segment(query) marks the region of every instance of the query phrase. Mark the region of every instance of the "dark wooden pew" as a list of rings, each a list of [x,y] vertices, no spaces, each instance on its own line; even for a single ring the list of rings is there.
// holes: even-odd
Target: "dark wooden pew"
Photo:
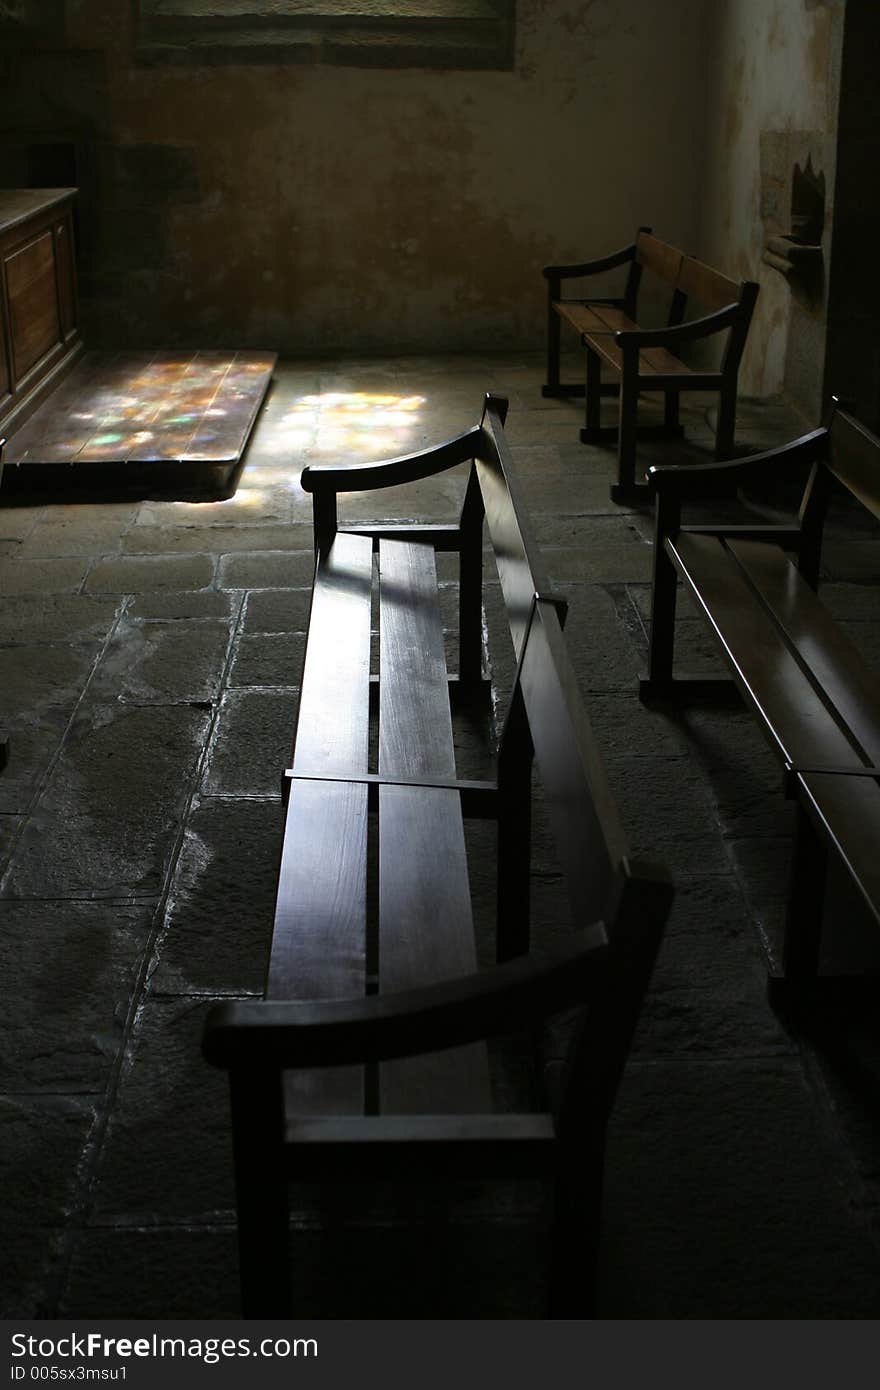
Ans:
[[[716,391],[719,401],[716,434],[716,459],[733,456],[738,371],[759,286],[753,282],[736,282],[641,228],[634,243],[611,255],[581,264],[549,266],[542,271],[548,283],[548,352],[545,396],[586,395],[586,416],[580,439],[590,444],[617,437],[619,474],[610,494],[614,500],[625,501],[640,493],[635,481],[636,433],[667,438],[680,437],[679,398],[682,391]],[[636,320],[642,271],[648,270],[672,289],[667,326],[644,330]],[[610,298],[562,298],[562,281],[595,275],[621,266],[629,266],[623,295]],[[563,384],[560,380],[560,323],[574,327],[586,352],[586,385]],[[677,354],[682,346],[722,333],[727,335],[720,367],[710,370],[687,366]],[[665,401],[664,424],[658,427],[637,427],[637,408],[639,392],[662,392]],[[615,429],[600,426],[600,397],[610,389],[619,396],[619,423]],[[619,380],[604,385],[599,382],[602,365],[612,370]],[[690,303],[701,305],[703,316],[684,321]]]
[[[271,955],[264,1000],[222,1004],[211,1013],[205,1040],[207,1058],[230,1071],[244,1315],[283,1316],[290,1308],[287,1181],[375,1174],[546,1176],[553,1184],[555,1206],[550,1303],[553,1315],[583,1315],[589,1308],[601,1189],[604,1131],[672,896],[664,870],[633,862],[591,732],[563,635],[564,602],[553,595],[523,510],[502,431],[507,402],[489,396],[481,424],[432,450],[383,463],[308,467],[301,481],[314,500],[316,569],[287,807]],[[482,576],[484,528],[493,548],[518,669],[491,782],[457,777],[450,709],[451,690],[483,687]],[[525,1029],[572,1005],[581,1011],[554,1100],[538,1113],[494,1113],[486,1038]],[[338,527],[337,493],[372,490],[432,476],[466,461],[471,465],[458,525]],[[576,931],[538,961],[528,954],[532,763],[537,762]],[[477,969],[463,822],[470,815],[497,818],[497,966]],[[435,563],[437,550],[459,553],[459,672],[447,675]],[[369,760],[371,604],[379,586],[378,764]],[[371,810],[378,814],[378,903],[367,906]]]
[[[880,682],[817,596],[824,522],[833,489],[840,485],[880,519],[880,440],[839,408],[828,425],[769,452],[732,463],[650,468],[648,477],[657,497],[649,674],[640,687],[643,698],[703,697],[712,683],[673,676],[674,627],[677,579],[681,578],[713,632],[735,682],[782,765],[786,789],[797,802],[797,829],[780,975],[794,987],[815,980],[821,939],[825,880],[829,853],[838,856],[856,885],[868,913],[880,923]],[[756,479],[800,477],[809,471],[797,519],[786,526],[683,526],[683,506]],[[793,994],[782,985],[773,990],[780,1001]]]

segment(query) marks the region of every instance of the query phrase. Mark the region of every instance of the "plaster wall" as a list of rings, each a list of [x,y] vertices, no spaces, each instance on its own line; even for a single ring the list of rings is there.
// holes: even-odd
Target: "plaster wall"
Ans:
[[[297,351],[540,347],[544,337],[543,263],[604,253],[630,240],[638,224],[647,223],[672,240],[694,244],[701,191],[694,176],[703,143],[701,60],[706,0],[519,0],[514,70],[469,72],[327,66],[138,67],[133,61],[129,5],[69,0],[63,52],[34,54],[17,68],[17,115],[0,133],[5,144],[77,133],[82,232],[81,266],[88,335],[94,343],[209,342]],[[90,64],[91,82],[67,80],[78,62]]]
[[[811,417],[817,417],[821,404],[829,260],[843,12],[843,0],[713,0],[706,44],[707,91],[705,173],[700,200],[699,246],[705,259],[740,278],[758,280],[761,289],[740,375],[740,391],[760,397],[784,391]],[[824,173],[827,192],[822,271],[807,285],[788,278],[761,260],[767,235],[790,230],[791,175],[794,161],[803,166],[809,156],[815,171]]]
[[[839,395],[866,425],[880,433],[880,285],[873,269],[872,251],[880,242],[880,185],[876,174],[880,163],[880,89],[877,82],[876,55],[880,48],[880,5],[849,2],[846,13],[846,29],[842,65],[838,152],[835,187],[835,227],[833,262],[830,268],[826,354],[826,391]]]

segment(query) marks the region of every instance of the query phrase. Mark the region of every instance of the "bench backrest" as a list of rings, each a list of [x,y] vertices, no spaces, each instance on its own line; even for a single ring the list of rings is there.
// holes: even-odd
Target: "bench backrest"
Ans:
[[[693,298],[710,313],[717,311],[740,300],[742,295],[742,286],[723,274],[691,256],[683,256],[676,283],[676,290],[687,298]]]
[[[876,518],[880,519],[880,440],[849,414],[840,409],[835,409],[829,428],[829,447],[827,465],[831,472]]]
[[[575,928],[602,922],[610,948],[627,967],[615,976],[617,984],[591,1003],[567,1055],[556,1120],[559,1132],[582,1133],[613,1101],[671,900],[671,884],[664,866],[634,863],[580,691],[563,631],[565,604],[549,590],[547,575],[523,507],[503,431],[507,402],[489,395],[487,399],[473,467],[494,552],[518,668],[511,707],[521,698],[540,776],[544,799],[566,885]],[[499,759],[503,757],[509,722],[502,735]]]
[[[629,853],[627,841],[594,739],[563,634],[564,602],[553,594],[522,503],[503,434],[501,408],[496,398],[488,398],[475,468],[497,564],[529,727],[541,776],[546,803],[577,923],[605,919],[610,896],[616,891],[620,866]]]
[[[644,230],[639,230],[636,242],[635,259],[638,264],[654,273],[674,287],[677,283],[683,255],[681,250]]]
[[[776,455],[809,462],[811,466],[799,508],[798,568],[811,587],[818,588],[824,527],[835,479],[875,517],[880,519],[880,439],[840,407],[833,397],[829,424],[773,451]]]
[[[682,323],[690,300],[694,300],[709,315],[731,305],[741,305],[741,322],[733,326],[735,330],[728,345],[725,364],[732,369],[739,360],[758,287],[751,282],[739,283],[674,246],[661,240],[645,229],[640,229],[636,239],[633,266],[626,292],[627,311],[632,318],[636,316],[636,301],[642,269],[648,269],[670,285],[673,291],[668,314],[668,326]]]

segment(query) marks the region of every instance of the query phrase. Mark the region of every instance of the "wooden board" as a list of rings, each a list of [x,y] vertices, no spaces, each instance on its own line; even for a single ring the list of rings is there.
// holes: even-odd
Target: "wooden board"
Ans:
[[[738,303],[741,297],[741,287],[726,276],[692,257],[685,256],[682,260],[677,282],[677,289],[689,298],[693,298],[709,312],[716,312],[728,305]]]
[[[857,421],[839,409],[834,415],[830,428],[831,444],[830,469],[838,480],[880,521],[880,453],[876,437]]]
[[[0,436],[11,437],[52,393],[81,356],[82,346],[77,326],[74,233],[72,215],[76,189],[49,190],[0,190],[0,336]]]
[[[16,378],[21,380],[61,337],[56,287],[53,233],[48,228],[7,258],[5,264],[13,360]]]
[[[651,234],[642,232],[638,235],[635,257],[637,262],[671,284],[675,284],[684,258],[683,253],[676,247],[661,240]]]
[[[834,843],[874,920],[880,925],[880,856],[877,851],[877,828],[880,821],[880,784],[868,777],[850,777],[834,774],[806,773],[799,776],[800,796],[813,820]]]
[[[271,1000],[362,997],[366,987],[366,894],[368,791],[365,783],[292,780],[287,810],[266,994]],[[369,538],[339,534],[319,565],[315,580],[299,711],[294,772],[313,775],[367,772],[372,548]],[[364,1091],[363,1067],[300,1070],[284,1076],[288,1114],[361,1113]]]
[[[880,677],[867,666],[857,649],[781,550],[763,543],[729,539],[727,545],[756,591],[769,608],[804,667],[810,671],[816,687],[825,693],[827,700],[862,750],[867,764],[880,767]]]
[[[477,968],[459,793],[448,788],[380,787],[380,906],[379,951],[381,993],[392,992],[470,973]],[[455,760],[433,547],[384,541],[380,546],[380,703],[379,770],[381,777],[434,775],[446,779],[455,777]],[[447,1052],[393,1062],[380,1066],[380,1106],[382,1113],[463,1113],[491,1109],[486,1051],[481,1044]]]
[[[721,644],[740,687],[757,716],[762,729],[783,760],[796,766],[858,766],[859,758],[850,739],[822,697],[786,635],[784,627],[756,596],[755,589],[730,551],[712,537],[683,533],[665,544]]]
[[[618,309],[612,306],[558,302],[554,306],[559,315],[579,331],[591,339],[591,345],[600,356],[618,371],[622,370],[623,359],[621,350],[612,339],[614,333],[619,330],[640,331],[640,326]],[[643,349],[639,354],[639,375],[647,377],[654,375],[691,375],[691,369],[663,347]]]
[[[562,301],[557,301],[553,306],[557,313],[581,333],[610,335],[621,329],[637,329],[638,325],[621,310],[614,307]]]
[[[3,494],[74,496],[226,497],[272,377],[276,356],[268,352],[188,351],[177,352],[88,354],[53,393],[9,440],[4,458]]]

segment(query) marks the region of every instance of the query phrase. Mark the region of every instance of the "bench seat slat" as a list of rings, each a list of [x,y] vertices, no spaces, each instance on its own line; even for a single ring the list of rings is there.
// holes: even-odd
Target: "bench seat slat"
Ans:
[[[655,347],[640,350],[639,354],[638,369],[639,377],[646,378],[645,389],[650,391],[650,376],[689,376],[694,374],[688,366],[664,348]],[[600,357],[604,359],[618,371],[623,370],[623,352],[611,338],[599,336],[590,344]]]
[[[370,614],[372,579],[372,541],[366,536],[338,533],[316,567],[297,723],[293,768],[298,772],[365,772],[368,768],[369,719],[364,704],[364,692],[369,690]]]
[[[459,793],[448,789],[386,786],[379,792],[379,967],[381,992],[391,992],[469,973],[477,968]],[[380,676],[379,771],[381,776],[455,775],[455,760],[434,552],[422,544],[380,542]],[[482,1044],[380,1066],[380,1108],[383,1113],[462,1113],[490,1109],[487,1052]]]
[[[880,784],[868,777],[850,777],[835,774],[805,773],[799,779],[815,818],[825,827],[826,833],[836,846],[875,921],[880,925],[880,858],[877,841],[877,826],[880,819]]]
[[[856,648],[780,549],[762,543],[727,539],[727,545],[762,598],[778,618],[793,646],[861,746],[870,764],[880,767],[880,679],[865,663]]]
[[[857,760],[852,745],[788,643],[783,631],[767,609],[754,602],[754,591],[734,556],[716,538],[682,532],[673,540],[666,540],[666,547],[722,645],[768,737],[786,762],[812,766],[824,761],[831,766],[842,766]]]
[[[379,551],[380,599],[380,693],[379,772],[381,776],[455,775],[455,760],[450,709],[447,691],[445,654],[433,547],[415,542],[381,541]]]
[[[455,1176],[468,1177],[488,1167],[496,1177],[532,1177],[545,1175],[556,1140],[553,1118],[548,1112],[546,1113],[454,1114],[311,1117],[293,1120],[286,1129],[290,1169],[299,1178],[325,1180],[331,1177],[349,1177],[355,1162],[359,1174],[385,1178],[409,1175],[417,1164],[420,1176],[449,1180]]]
[[[611,334],[622,329],[635,329],[638,325],[626,315],[624,311],[613,306],[593,305],[587,302],[583,303],[560,301],[553,304],[556,312],[579,332]]]
[[[684,258],[681,250],[650,233],[640,232],[637,239],[635,258],[638,263],[651,270],[659,277],[671,284],[675,285]]]
[[[567,304],[562,302],[555,305],[557,312],[580,332],[590,337],[593,349],[618,371],[622,371],[623,361],[622,352],[611,337],[616,330],[639,330],[639,325],[622,311],[612,306],[581,304]],[[639,355],[639,374],[644,376],[657,375],[691,375],[693,370],[663,347],[642,349]]]
[[[289,799],[276,906],[274,935],[266,993],[268,999],[308,999],[361,996],[365,993],[366,891],[368,788],[363,784],[295,783]],[[284,1087],[288,1114],[360,1113],[364,1103],[364,1069],[360,1067],[321,1068],[285,1072]]]
[[[293,782],[286,815],[266,997],[300,999],[363,995],[365,988],[365,951],[368,788],[362,783]],[[300,702],[294,768],[305,773],[367,771],[372,548],[369,538],[339,535],[317,564]],[[321,1071],[303,1070],[284,1076],[288,1113],[317,1114],[362,1110],[363,1068],[334,1068]]]

